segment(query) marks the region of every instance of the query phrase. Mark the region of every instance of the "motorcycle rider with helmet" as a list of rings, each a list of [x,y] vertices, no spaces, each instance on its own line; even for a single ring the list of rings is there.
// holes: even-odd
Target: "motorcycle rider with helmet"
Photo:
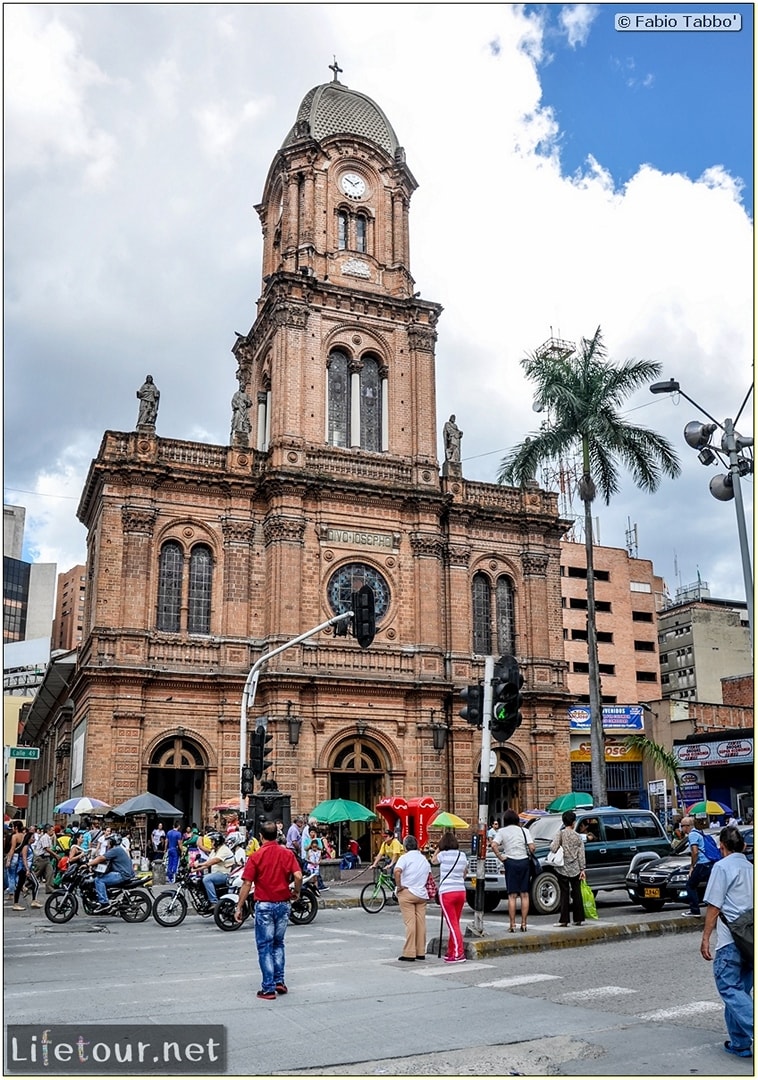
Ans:
[[[98,855],[89,861],[89,866],[94,867],[101,864],[106,864],[106,871],[102,873],[96,872],[94,882],[101,911],[111,906],[107,893],[107,886],[131,880],[134,876],[133,866],[128,853],[121,843],[121,835],[115,834],[108,837],[108,847],[104,854]]]

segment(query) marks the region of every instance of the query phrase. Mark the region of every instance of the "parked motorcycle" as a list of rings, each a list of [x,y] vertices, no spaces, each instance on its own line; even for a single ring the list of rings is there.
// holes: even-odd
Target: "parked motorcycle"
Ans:
[[[254,894],[252,889],[248,896],[243,909],[241,922],[236,920],[235,915],[241,883],[241,874],[230,883],[229,891],[216,903],[213,914],[216,925],[224,931],[234,931],[240,928],[254,910]],[[317,874],[312,874],[304,877],[299,898],[292,901],[289,919],[291,923],[298,925],[307,925],[315,919],[318,912],[320,896],[317,885]]]
[[[109,917],[117,916],[130,923],[144,922],[150,915],[153,905],[152,898],[143,886],[141,879],[137,878],[106,886],[111,907],[104,911],[101,907],[95,887],[95,877],[86,863],[73,863],[63,874],[60,888],[55,889],[47,898],[44,907],[44,913],[48,920],[57,924],[67,923],[78,913],[80,901],[85,914],[90,916]]]

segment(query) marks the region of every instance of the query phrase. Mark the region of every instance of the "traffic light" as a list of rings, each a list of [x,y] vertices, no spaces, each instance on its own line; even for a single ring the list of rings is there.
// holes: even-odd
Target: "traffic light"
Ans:
[[[354,615],[353,620],[353,629],[354,635],[361,648],[366,649],[372,644],[375,634],[375,600],[373,590],[367,585],[363,585],[359,590],[353,592],[351,602]]]
[[[499,742],[506,742],[523,722],[519,709],[523,701],[520,691],[524,681],[516,660],[512,655],[505,655],[495,664],[493,682],[493,711],[491,729],[492,738]]]
[[[253,769],[247,765],[241,768],[241,795],[246,796],[253,794],[254,780],[254,776]]]
[[[470,685],[463,688],[459,693],[466,703],[459,711],[459,715],[466,720],[467,723],[478,727],[482,726],[483,687],[479,685]]]
[[[259,723],[251,737],[251,745],[250,756],[252,772],[256,779],[260,779],[265,771],[270,767],[272,750],[269,744],[273,741],[273,735],[267,734],[266,725]]]

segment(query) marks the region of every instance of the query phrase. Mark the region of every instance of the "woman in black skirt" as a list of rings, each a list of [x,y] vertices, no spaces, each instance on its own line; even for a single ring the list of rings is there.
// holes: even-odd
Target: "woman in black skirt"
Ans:
[[[527,830],[520,826],[518,816],[514,810],[508,808],[503,815],[503,827],[498,830],[491,842],[492,851],[504,863],[511,933],[515,932],[516,924],[516,897],[520,894],[521,904],[521,932],[526,932],[529,903],[530,852],[534,852],[534,844],[530,839]]]

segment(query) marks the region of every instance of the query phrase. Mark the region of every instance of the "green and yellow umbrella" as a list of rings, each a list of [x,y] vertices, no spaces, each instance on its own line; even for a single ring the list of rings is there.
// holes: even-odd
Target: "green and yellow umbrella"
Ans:
[[[434,818],[429,827],[437,827],[454,829],[459,828],[470,828],[469,824],[455,814],[447,812],[441,812]]]

